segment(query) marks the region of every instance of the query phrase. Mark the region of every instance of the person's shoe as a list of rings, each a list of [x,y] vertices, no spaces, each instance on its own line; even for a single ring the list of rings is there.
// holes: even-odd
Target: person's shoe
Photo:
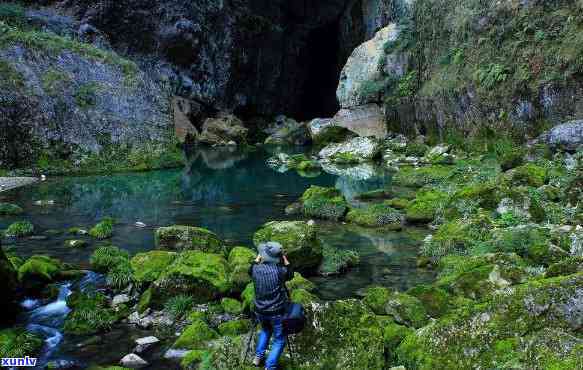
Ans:
[[[252,362],[252,364],[256,367],[260,367],[261,363],[262,365],[263,359],[263,358],[256,356],[255,356]]]

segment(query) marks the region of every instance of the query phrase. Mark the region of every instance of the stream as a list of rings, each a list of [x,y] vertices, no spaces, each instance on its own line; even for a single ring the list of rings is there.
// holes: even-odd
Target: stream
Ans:
[[[248,153],[214,149],[193,153],[186,168],[151,172],[79,177],[52,178],[47,181],[1,194],[0,201],[16,203],[25,209],[25,215],[0,218],[0,230],[15,221],[25,219],[35,224],[34,237],[16,240],[3,240],[2,244],[24,258],[37,254],[46,254],[88,269],[90,255],[100,245],[110,243],[126,249],[132,254],[154,249],[154,231],[157,227],[177,224],[196,225],[214,231],[230,245],[252,246],[252,234],[266,221],[292,219],[284,213],[285,207],[299,198],[310,185],[331,186],[337,187],[354,207],[359,205],[355,197],[358,193],[390,186],[391,174],[379,167],[357,167],[345,171],[337,169],[319,174],[300,174],[293,170],[281,172],[266,166],[266,160],[274,154],[263,150]],[[416,268],[416,256],[421,241],[429,230],[412,228],[399,232],[388,232],[342,224],[319,221],[322,242],[337,248],[357,250],[361,258],[360,264],[343,275],[311,278],[317,287],[317,294],[323,299],[329,300],[360,296],[366,286],[374,284],[387,286],[402,290],[433,279],[433,273]],[[106,344],[93,346],[81,351],[61,333],[63,322],[69,310],[65,302],[72,290],[98,285],[100,275],[89,272],[76,287],[69,283],[61,284],[57,300],[44,304],[28,298],[22,304],[25,309],[23,320],[30,330],[41,334],[46,341],[38,365],[56,361],[64,367],[80,361],[84,363],[111,357],[111,363],[117,362],[125,350],[131,351],[132,341],[142,333],[113,332],[103,343],[116,343],[110,350],[105,349]],[[105,242],[98,242],[88,237],[67,235],[66,230],[72,227],[88,229],[107,215],[117,220],[113,238]],[[67,248],[64,243],[67,239],[83,239],[89,242],[89,248]]]

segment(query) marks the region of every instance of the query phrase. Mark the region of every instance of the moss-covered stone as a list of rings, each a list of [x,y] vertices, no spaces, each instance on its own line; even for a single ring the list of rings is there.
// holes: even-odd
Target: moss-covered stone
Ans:
[[[314,283],[305,278],[299,273],[294,271],[294,275],[292,279],[286,283],[288,290],[292,291],[298,289],[303,289],[310,292],[315,290],[316,287]]]
[[[235,320],[229,321],[223,323],[218,326],[218,331],[221,335],[236,336],[249,332],[251,325],[251,321],[247,319],[243,319],[239,320]]]
[[[398,211],[385,203],[379,203],[363,208],[354,208],[349,211],[346,217],[347,221],[366,227],[381,227],[390,230],[401,230],[404,218],[402,214]]]
[[[338,221],[342,219],[348,210],[348,206],[340,191],[334,188],[328,188],[316,186],[312,186],[307,190],[305,191],[301,198],[301,201],[303,205],[304,214],[309,217],[313,217]]]
[[[136,309],[137,307],[137,312],[141,314],[145,312],[150,306],[151,305],[152,293],[152,289],[148,289],[142,293],[139,300]]]
[[[94,251],[90,258],[90,263],[92,268],[98,272],[105,273],[109,272],[116,266],[127,263],[129,260],[129,253],[125,250],[124,250],[112,245],[100,247]]]
[[[543,186],[546,182],[548,178],[548,174],[547,169],[532,163],[528,163],[514,169],[511,174],[511,179],[513,184],[518,185],[525,185],[529,186],[538,187]]]
[[[501,199],[500,199],[497,191],[498,187],[495,183],[480,183],[465,186],[455,192],[451,199],[452,202],[467,201],[477,202],[479,206],[488,209],[495,209],[499,203]]]
[[[218,333],[212,329],[202,320],[197,320],[185,328],[185,329],[173,345],[173,348],[180,349],[205,349],[206,343],[219,337]]]
[[[445,290],[429,285],[418,285],[405,292],[408,294],[419,299],[425,308],[429,316],[433,318],[437,318],[442,316],[449,310],[451,297]]]
[[[313,293],[301,288],[297,289],[294,289],[294,290],[290,292],[290,297],[292,302],[298,303],[304,305],[314,302],[318,302],[319,298],[315,295]]]
[[[427,185],[438,184],[443,182],[452,176],[454,166],[434,165],[418,168],[408,167],[404,167],[399,170],[393,178],[393,184],[408,187],[422,187]]]
[[[169,298],[180,294],[191,295],[196,303],[204,303],[219,298],[230,290],[232,286],[229,276],[229,270],[227,262],[221,254],[206,253],[199,251],[185,251],[180,254],[173,263],[160,276],[152,285],[152,305],[159,306]]]
[[[221,306],[223,310],[223,312],[231,314],[239,314],[243,311],[243,307],[241,303],[237,300],[232,298],[223,298],[221,301]]]
[[[241,300],[243,303],[243,309],[247,311],[250,311],[254,309],[254,302],[255,294],[254,285],[251,281],[245,288],[241,294]]]
[[[440,209],[446,204],[448,197],[446,193],[439,191],[425,191],[417,194],[416,198],[410,203],[406,209],[406,220],[412,222],[420,222],[425,223],[433,221]]]
[[[18,215],[24,212],[24,210],[19,206],[15,204],[9,203],[0,202],[0,216],[17,215]]]
[[[551,277],[564,276],[577,273],[583,272],[583,256],[573,256],[564,259],[559,262],[550,265],[547,269],[545,273],[545,277]]]
[[[316,269],[320,264],[323,257],[323,253],[321,243],[317,236],[317,230],[316,226],[310,223],[301,221],[273,221],[265,224],[255,233],[253,238],[255,247],[264,242],[273,241],[281,243],[289,258],[294,263],[294,267],[300,271],[310,271]]]
[[[371,287],[367,289],[363,302],[365,304],[377,315],[385,315],[385,306],[392,292],[387,288],[383,287]]]
[[[388,200],[383,203],[388,206],[398,210],[402,210],[406,209],[409,205],[410,204],[410,200],[401,198],[396,198]]]
[[[386,365],[389,365],[395,362],[395,352],[397,348],[400,344],[406,337],[414,332],[413,329],[403,325],[396,324],[393,320],[389,319],[384,324],[382,327],[383,331],[383,338],[385,349],[388,359],[389,363]]]
[[[177,256],[178,253],[166,251],[148,251],[150,252],[139,253],[132,257],[130,262],[133,272],[133,277],[136,282],[140,284],[148,284],[158,279],[161,274],[173,263]]]
[[[503,171],[506,171],[518,167],[524,163],[524,159],[525,151],[521,149],[516,148],[516,149],[506,151],[499,156],[498,158],[501,167]]]
[[[400,324],[417,328],[424,326],[428,321],[428,315],[421,301],[417,298],[404,293],[397,292],[393,292],[389,297],[385,305],[385,313],[393,318],[396,322]]]
[[[326,244],[323,249],[323,259],[318,271],[322,275],[326,276],[339,274],[345,272],[350,268],[358,265],[360,261],[360,256],[357,251],[351,250],[342,250]]]
[[[157,248],[176,251],[191,250],[195,250],[212,253],[226,253],[224,242],[214,233],[204,228],[189,226],[173,225],[175,226],[164,227],[158,228],[155,233],[155,243]]]
[[[583,274],[579,273],[565,277],[539,280],[520,285],[500,293],[491,295],[483,302],[467,305],[448,314],[425,328],[407,336],[397,350],[398,363],[410,368],[420,369],[441,368],[500,368],[510,364],[515,368],[558,368],[569,363],[582,350],[576,345],[568,345],[559,338],[574,338],[581,325],[580,315],[574,314],[580,305],[581,289],[583,285]],[[545,367],[547,364],[558,364],[560,367]],[[552,345],[541,345],[546,342]]]
[[[77,292],[70,295],[67,299],[67,304],[72,310],[66,317],[64,325],[64,331],[66,334],[81,335],[88,335],[110,330],[113,325],[119,318],[116,312],[110,307],[106,297],[102,294],[98,292],[82,293]]]
[[[19,221],[12,224],[4,231],[4,235],[8,237],[22,237],[32,235],[34,231],[34,225],[28,221]]]
[[[115,223],[114,219],[109,217],[102,220],[92,228],[89,231],[89,235],[97,239],[101,240],[111,238],[113,235],[113,227]]]
[[[0,330],[0,358],[23,358],[27,356],[33,357],[39,353],[43,345],[43,339],[38,335],[20,328],[8,328]]]
[[[230,272],[230,279],[233,284],[233,289],[239,292],[243,290],[246,285],[250,282],[251,278],[248,272],[251,265],[257,254],[251,249],[244,247],[235,247],[229,252],[228,261]]]
[[[18,269],[18,278],[23,287],[27,290],[38,291],[48,284],[57,281],[60,277],[61,273],[64,268],[63,264],[58,260],[47,256],[35,255],[26,260]]]

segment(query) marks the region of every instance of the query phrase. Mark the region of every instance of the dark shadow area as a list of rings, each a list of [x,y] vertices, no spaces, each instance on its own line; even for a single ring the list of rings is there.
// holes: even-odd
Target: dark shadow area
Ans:
[[[307,74],[307,78],[303,87],[301,102],[301,111],[296,114],[300,120],[306,120],[319,117],[331,117],[338,111],[339,107],[336,98],[336,91],[341,67],[338,63],[340,47],[338,39],[338,23],[332,23],[313,30],[309,33],[303,59],[306,63]]]

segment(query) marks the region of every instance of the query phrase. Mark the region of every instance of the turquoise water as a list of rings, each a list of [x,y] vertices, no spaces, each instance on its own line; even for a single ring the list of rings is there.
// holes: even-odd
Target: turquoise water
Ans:
[[[371,177],[338,176],[323,172],[318,176],[303,177],[294,171],[281,173],[268,167],[265,162],[271,154],[264,151],[249,153],[213,149],[194,153],[185,168],[152,172],[69,178],[54,178],[42,183],[0,194],[0,201],[15,202],[25,209],[25,215],[0,218],[0,229],[5,228],[13,221],[25,219],[35,224],[35,237],[17,240],[4,240],[3,245],[7,245],[23,257],[35,254],[46,254],[86,266],[93,250],[101,243],[88,237],[71,236],[64,233],[55,235],[54,230],[61,232],[71,227],[80,227],[88,230],[103,217],[110,216],[117,220],[113,238],[106,242],[125,248],[133,254],[154,248],[153,231],[157,227],[178,224],[194,225],[207,228],[218,234],[230,245],[252,246],[252,234],[266,221],[290,219],[283,211],[286,206],[297,199],[311,185],[336,186],[351,200],[357,193],[378,188],[390,184],[390,175],[380,171]],[[360,252],[362,259],[360,266],[339,277],[315,277],[322,298],[331,299],[358,295],[363,288],[371,284],[382,284],[402,290],[417,283],[431,279],[430,273],[416,268],[415,263],[419,241],[419,232],[411,233],[380,232],[347,225],[322,223],[322,238],[324,242],[342,249],[353,249]],[[90,246],[83,249],[72,249],[64,246],[64,240],[79,237],[90,242]],[[136,221],[146,224],[145,228],[136,227]]]

